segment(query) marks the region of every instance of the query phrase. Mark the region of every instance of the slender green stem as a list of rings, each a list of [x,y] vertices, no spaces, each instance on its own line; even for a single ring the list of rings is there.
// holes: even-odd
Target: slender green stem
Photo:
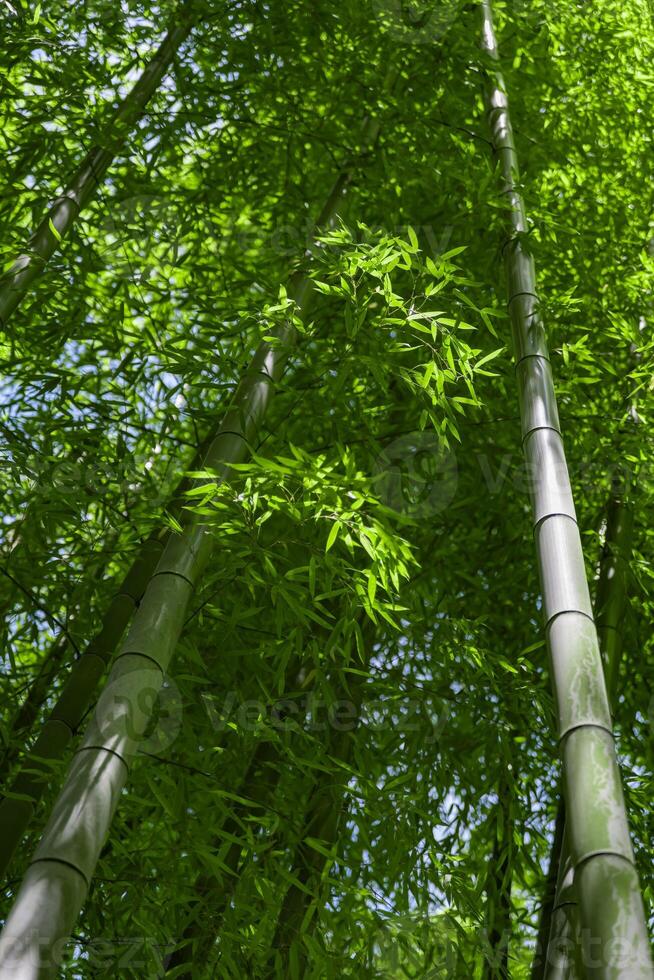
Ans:
[[[276,969],[275,976],[305,976],[306,949],[303,939],[304,933],[313,931],[319,912],[319,907],[325,891],[325,879],[336,856],[339,831],[346,809],[345,798],[346,786],[334,777],[334,772],[323,772],[314,781],[307,804],[301,833],[294,857],[293,879],[281,905],[271,951],[271,969]],[[354,731],[332,733],[329,749],[330,755],[347,764],[352,756]],[[351,690],[359,704],[361,683],[355,685]],[[333,853],[333,858],[326,857],[325,851]],[[291,966],[291,960],[295,962],[295,974]]]
[[[543,898],[534,958],[532,963],[531,980],[543,980],[547,957],[547,952],[557,894],[557,886],[565,823],[565,808],[563,798],[560,797],[555,820],[554,833],[547,876],[543,893]]]
[[[31,237],[23,254],[18,257],[0,280],[0,329],[6,329],[10,317],[25,297],[36,278],[41,274],[91,198],[171,64],[180,46],[188,35],[193,25],[191,3],[183,3],[177,12],[174,21],[156,52],[129,93],[116,109],[105,131],[103,145],[96,145],[88,153],[70,180],[62,194],[52,205]]]
[[[509,962],[509,952],[511,925],[511,898],[513,867],[513,831],[514,823],[511,804],[513,787],[507,771],[503,770],[499,781],[495,823],[495,838],[491,866],[487,881],[488,931],[488,940],[489,954],[484,964],[482,975],[483,980],[506,980],[510,977]]]

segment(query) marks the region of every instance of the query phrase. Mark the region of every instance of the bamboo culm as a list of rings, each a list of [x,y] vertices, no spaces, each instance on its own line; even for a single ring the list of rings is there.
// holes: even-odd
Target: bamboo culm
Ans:
[[[129,763],[138,750],[139,733],[145,730],[182,628],[187,607],[210,557],[214,539],[211,530],[196,518],[188,522],[182,533],[170,537],[142,599],[127,636],[120,649],[81,746],[73,758],[68,775],[0,936],[0,970],[16,980],[41,980],[55,975],[66,941],[83,904],[117,804],[127,778]],[[296,329],[289,320],[276,329],[273,340],[260,343],[204,461],[204,468],[215,472],[214,482],[229,482],[232,464],[246,462],[296,338]],[[317,228],[331,222],[351,177],[349,167],[339,175],[317,220]],[[291,284],[300,317],[304,314],[310,295],[310,283],[299,274]],[[364,122],[361,144],[363,152],[376,142],[380,124],[370,117]]]
[[[526,251],[527,223],[504,82],[497,65],[498,57],[490,0],[482,0],[483,47],[490,61],[488,73],[488,117],[509,216],[509,237],[503,249],[508,282],[508,305],[512,325],[519,392],[524,450],[532,480],[531,495],[553,689],[557,709],[570,856],[579,903],[583,961],[588,976],[605,980],[643,980],[654,977],[639,883],[633,853],[612,732],[612,724],[578,528],[561,435],[546,337],[539,310],[533,257]]]
[[[36,807],[51,780],[53,764],[61,759],[86,715],[98,686],[163,552],[166,535],[165,528],[152,531],[140,549],[107,608],[99,630],[74,663],[65,684],[42,729],[30,750],[25,765],[15,773],[7,796],[0,803],[0,876],[5,874],[15,852],[29,826]],[[174,493],[168,509],[174,516],[181,508],[185,492],[192,483],[188,478],[183,478]],[[217,429],[202,443],[190,465],[191,470],[197,469],[216,434]]]
[[[27,756],[25,763],[15,775],[8,790],[8,794],[0,803],[0,874],[4,875],[16,850],[29,826],[36,806],[49,784],[53,764],[63,757],[72,738],[85,716],[95,691],[134,611],[162,552],[163,544],[154,534],[143,547],[110,603],[99,631],[75,662],[61,693]]]
[[[628,574],[632,536],[632,514],[630,506],[622,495],[614,494],[609,501],[605,542],[600,567],[595,607],[600,654],[603,662],[610,704],[614,701],[623,643],[623,624],[628,592]],[[584,976],[583,967],[578,954],[571,957],[569,952],[575,949],[579,922],[578,903],[565,837],[557,857],[560,864],[545,963],[541,972],[534,975],[549,980],[575,980]]]
[[[75,755],[66,780],[0,937],[0,971],[21,980],[54,976],[66,941],[83,903],[116,806],[127,777],[129,764],[138,749],[138,733],[145,731],[151,709],[169,665],[191,597],[210,556],[211,532],[198,521],[190,522],[182,534],[171,537],[147,587],[125,641],[121,647],[80,748]],[[237,390],[235,400],[205,461],[204,468],[215,470],[226,480],[230,463],[244,461],[284,365],[289,337],[282,337],[277,345],[263,344]]]
[[[193,25],[192,6],[186,1],[178,10],[174,21],[156,52],[129,93],[116,109],[106,130],[102,145],[94,146],[87,154],[60,197],[56,199],[27,243],[25,252],[18,257],[0,280],[0,330],[5,330],[11,315],[19,306],[37,277],[41,274],[91,198],[172,63],[177,51],[188,35]]]

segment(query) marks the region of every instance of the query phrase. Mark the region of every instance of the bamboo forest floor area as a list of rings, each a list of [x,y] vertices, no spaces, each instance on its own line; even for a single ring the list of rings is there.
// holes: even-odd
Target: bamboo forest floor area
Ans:
[[[0,980],[123,978],[182,980],[652,980],[654,739],[654,446],[650,421],[654,383],[654,8],[649,0],[311,0],[84,0],[2,0],[0,7],[0,634]]]

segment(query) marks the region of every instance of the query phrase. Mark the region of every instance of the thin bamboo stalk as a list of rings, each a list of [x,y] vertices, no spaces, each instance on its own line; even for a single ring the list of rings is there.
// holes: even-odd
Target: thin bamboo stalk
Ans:
[[[212,531],[196,517],[185,525],[183,532],[170,538],[144,594],[128,634],[120,650],[82,744],[74,758],[65,782],[0,937],[0,966],[18,980],[53,976],[76,918],[84,902],[100,852],[139,743],[138,732],[146,729],[154,699],[162,684],[184,622],[187,607],[211,555],[214,539]],[[205,469],[214,471],[216,482],[230,482],[231,466],[247,460],[296,339],[295,326],[289,321],[277,328],[272,340],[261,342],[238,388],[204,463]],[[339,175],[315,224],[319,228],[332,220],[350,179],[349,167]],[[300,316],[304,314],[310,294],[310,282],[299,273],[291,283]],[[364,150],[376,142],[380,123],[370,118],[365,121],[361,141]]]
[[[240,837],[243,819],[246,815],[245,804],[237,803],[232,808],[221,828],[221,832],[214,837],[210,846],[216,853],[221,853],[227,839],[229,843],[220,860],[226,872],[220,879],[212,872],[202,873],[196,880],[193,887],[195,895],[190,914],[177,949],[171,955],[166,965],[166,973],[175,972],[175,980],[193,980],[195,963],[206,962],[216,938],[220,922],[239,880],[243,851],[243,843]],[[276,748],[269,740],[260,743],[253,755],[238,794],[256,806],[264,806],[275,786],[276,767],[282,762]]]
[[[41,273],[66,236],[93,195],[133,127],[143,112],[193,25],[193,8],[191,2],[183,2],[177,11],[173,21],[158,49],[127,96],[122,101],[114,112],[105,132],[102,144],[92,147],[74,174],[60,197],[54,202],[29,240],[24,253],[19,256],[0,280],[0,329],[5,330],[10,317],[25,297],[31,285]]]
[[[223,852],[221,859],[227,873],[221,880],[212,873],[200,874],[194,885],[195,900],[193,906],[202,907],[203,917],[199,916],[194,908],[185,928],[177,949],[171,955],[166,965],[166,972],[175,972],[175,980],[193,980],[193,963],[203,963],[207,961],[216,938],[223,915],[241,874],[243,861],[243,845],[238,835],[246,812],[244,804],[236,803],[227,817],[219,834],[212,840],[212,849]],[[266,741],[259,744],[252,757],[239,792],[240,796],[263,807],[271,796],[277,783],[274,778],[285,762],[278,743]],[[285,671],[287,678],[294,678],[301,684],[298,674],[300,662],[294,657]],[[360,625],[364,639],[371,633],[369,620]],[[232,838],[229,847],[224,852],[224,840]],[[295,721],[300,722],[298,716],[293,714]]]
[[[28,738],[41,706],[46,699],[64,658],[68,647],[65,636],[59,635],[51,645],[40,666],[38,673],[29,686],[23,701],[13,717],[8,727],[4,752],[0,761],[0,787],[4,785],[21,751],[20,740]]]
[[[497,66],[498,54],[490,0],[482,0],[483,47],[491,62],[488,73],[488,118],[508,206],[508,237],[504,251],[520,400],[524,451],[533,481],[531,493],[553,688],[557,709],[570,849],[579,901],[584,963],[592,977],[631,980],[654,977],[643,907],[612,734],[610,711],[560,429],[546,337],[538,305],[534,262],[524,243],[528,229],[504,81]]]
[[[345,799],[345,786],[331,773],[322,772],[316,778],[308,801],[302,830],[294,858],[293,879],[282,903],[271,951],[271,966],[276,968],[275,976],[305,976],[306,948],[302,940],[303,934],[313,929],[324,888],[325,879],[336,855],[340,827],[346,810]],[[331,740],[330,754],[347,764],[352,756],[354,732],[342,732]],[[325,856],[323,850],[331,850],[334,855],[333,860]],[[311,844],[311,840],[320,842],[321,851]]]
[[[514,820],[511,808],[511,795],[512,787],[508,772],[503,770],[500,775],[495,825],[495,837],[491,866],[487,880],[488,930],[488,955],[482,969],[482,980],[509,980],[510,975],[509,962],[509,954],[511,923],[511,899],[513,868],[513,842]]]
[[[560,797],[555,820],[554,833],[547,876],[543,893],[543,898],[534,958],[532,962],[531,980],[543,980],[547,957],[547,952],[557,894],[557,888],[565,822],[565,811],[564,800]]]

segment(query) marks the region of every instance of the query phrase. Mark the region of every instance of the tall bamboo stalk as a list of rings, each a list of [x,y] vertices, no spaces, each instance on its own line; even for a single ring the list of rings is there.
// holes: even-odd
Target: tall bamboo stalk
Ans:
[[[507,202],[508,236],[504,251],[519,391],[524,451],[532,480],[534,523],[553,688],[557,707],[570,851],[579,901],[584,963],[591,977],[631,980],[654,977],[643,908],[611,727],[611,717],[561,434],[546,337],[538,306],[534,262],[525,245],[528,229],[504,81],[497,66],[498,54],[490,0],[482,0],[483,47],[491,62],[488,72],[488,118]]]
[[[614,701],[623,645],[623,621],[628,595],[628,572],[631,549],[633,522],[631,508],[623,495],[617,489],[609,500],[605,542],[601,558],[595,606],[599,646],[604,668],[610,704]],[[582,964],[569,953],[576,945],[579,918],[573,872],[564,836],[558,856],[553,850],[552,859],[560,863],[545,961],[538,972],[532,971],[532,979],[542,977],[546,980],[572,980],[583,975]]]
[[[0,796],[15,764],[21,753],[21,742],[29,741],[33,725],[41,708],[51,691],[52,685],[60,669],[70,646],[76,647],[74,638],[66,627],[52,643],[42,658],[38,671],[29,685],[24,699],[8,725],[5,749],[0,760]],[[112,551],[117,539],[112,535],[113,540],[107,543],[100,554],[95,556],[70,596],[66,620],[73,620],[79,611],[80,603],[87,594],[91,583],[102,578],[102,573],[106,564],[106,553]]]
[[[0,937],[0,968],[21,979],[54,976],[63,951],[62,947],[84,902],[97,860],[128,773],[129,764],[138,747],[138,733],[145,730],[154,696],[159,691],[179,636],[190,599],[208,561],[213,543],[210,530],[198,520],[191,520],[180,535],[171,536],[146,590],[126,639],[119,652],[80,749],[74,757],[67,778]],[[218,471],[220,481],[229,479],[229,464],[245,461],[287,359],[292,333],[291,327],[279,331],[277,344],[262,344],[240,385],[219,433],[205,459],[204,468]]]
[[[53,763],[62,758],[70,742],[83,720],[95,691],[134,611],[163,550],[163,540],[154,532],[143,546],[109,605],[100,629],[75,662],[62,691],[27,756],[24,764],[15,775],[5,797],[0,804],[0,874],[4,874],[32,818],[35,808],[50,783]]]
[[[39,276],[88,203],[171,64],[180,46],[188,35],[193,25],[192,4],[187,0],[180,5],[160,46],[129,93],[118,105],[105,131],[102,144],[92,147],[70,180],[62,194],[52,205],[29,240],[24,253],[18,256],[6,273],[0,280],[0,330],[5,329],[11,315],[21,303],[35,279]]]
[[[99,855],[140,740],[138,733],[144,731],[180,634],[189,602],[209,560],[215,539],[212,530],[195,517],[184,526],[183,533],[170,537],[117,657],[82,744],[74,758],[65,783],[13,905],[0,939],[0,968],[18,980],[53,976],[76,918],[84,902]],[[271,341],[261,342],[237,389],[231,404],[204,461],[204,469],[215,471],[216,482],[229,482],[232,465],[244,462],[248,457],[296,339],[296,330],[290,320],[277,328]],[[315,224],[319,228],[332,220],[350,179],[349,167],[340,173]],[[291,291],[302,317],[310,295],[310,282],[299,273],[291,283]],[[361,144],[364,150],[375,143],[380,124],[370,117],[364,123]],[[388,73],[387,88],[394,77]]]
[[[602,550],[595,603],[598,637],[610,706],[614,703],[623,644],[623,622],[628,596],[628,580],[632,546],[633,514],[629,500],[630,482],[619,476],[612,481],[612,489],[607,509],[605,540]],[[579,955],[569,955],[578,940],[578,906],[568,851],[563,845],[564,807],[559,806],[550,866],[558,868],[556,890],[550,907],[543,911],[549,913],[549,924],[542,917],[537,950],[532,969],[531,980],[576,980],[584,975]],[[627,413],[632,422],[638,422],[638,417],[635,404],[630,400]]]
[[[99,630],[73,665],[66,683],[40,733],[30,749],[24,766],[16,772],[7,796],[0,803],[0,875],[4,875],[20,842],[28,828],[36,807],[49,784],[53,764],[62,759],[69,744],[83,722],[99,683],[162,555],[167,533],[166,528],[157,528],[144,541],[106,610]],[[186,491],[192,482],[186,477],[177,485],[168,509],[175,515],[181,508]],[[191,470],[197,469],[217,432],[217,428],[199,447],[190,465]]]

